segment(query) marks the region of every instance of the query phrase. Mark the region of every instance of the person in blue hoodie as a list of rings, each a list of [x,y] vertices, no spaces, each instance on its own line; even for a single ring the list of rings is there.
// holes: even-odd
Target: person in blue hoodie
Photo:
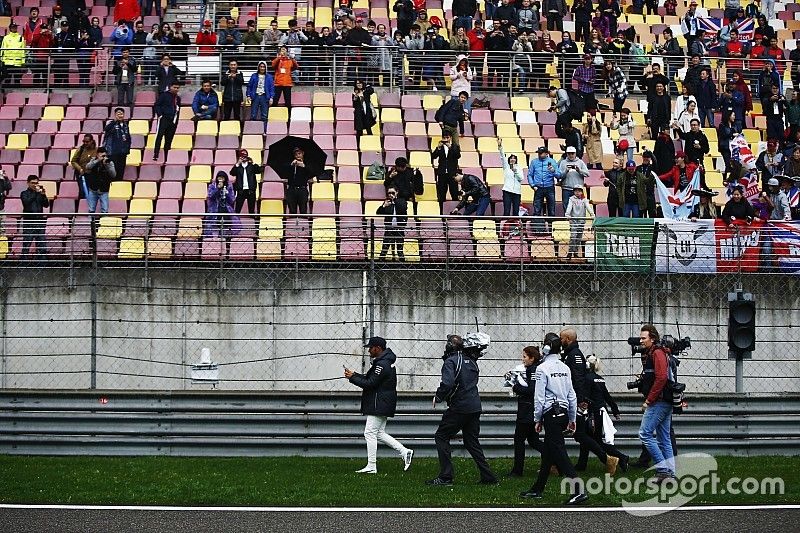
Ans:
[[[112,55],[116,60],[120,57],[123,46],[124,47],[130,46],[133,42],[133,33],[125,20],[120,20],[110,35],[110,42],[115,45],[114,49],[112,51]]]
[[[257,72],[252,74],[247,85],[246,95],[251,101],[251,111],[250,120],[258,120],[259,118],[266,123],[270,106],[274,95],[274,78],[267,70],[267,64],[262,61],[258,63]]]
[[[195,120],[201,120],[216,119],[219,106],[219,98],[216,92],[212,88],[211,81],[207,79],[202,81],[201,89],[195,93],[192,104],[192,108]]]
[[[559,164],[551,157],[546,147],[542,146],[537,149],[538,157],[530,161],[528,173],[528,183],[534,190],[534,197],[533,216],[542,216],[542,203],[545,198],[547,205],[547,216],[551,217],[555,217],[555,188],[556,180],[560,177],[559,168]]]

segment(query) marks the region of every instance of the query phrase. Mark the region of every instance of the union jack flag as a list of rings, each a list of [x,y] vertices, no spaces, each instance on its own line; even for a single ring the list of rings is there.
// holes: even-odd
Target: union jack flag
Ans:
[[[725,26],[724,19],[716,17],[704,17],[698,19],[698,29],[703,29],[712,40],[708,45],[709,50],[718,47],[722,44],[718,40],[719,31]],[[736,27],[739,34],[739,40],[742,42],[747,42],[753,39],[755,28],[755,20],[752,18],[747,18],[736,24]]]
[[[772,242],[772,258],[766,258],[773,261],[783,272],[796,274],[800,274],[800,226],[798,223],[784,222],[772,222],[771,225],[770,237]]]

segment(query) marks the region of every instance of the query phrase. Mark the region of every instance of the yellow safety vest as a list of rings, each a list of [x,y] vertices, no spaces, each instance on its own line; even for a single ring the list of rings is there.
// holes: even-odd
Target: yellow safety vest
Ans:
[[[13,33],[8,33],[3,37],[2,44],[0,47],[0,60],[6,65],[20,67],[24,65],[25,61],[25,42],[22,35]]]

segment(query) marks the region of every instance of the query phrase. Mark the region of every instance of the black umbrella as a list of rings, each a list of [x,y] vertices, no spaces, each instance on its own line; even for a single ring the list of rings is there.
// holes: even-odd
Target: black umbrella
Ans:
[[[293,136],[287,136],[269,146],[267,160],[267,165],[273,169],[280,176],[285,178],[288,171],[288,165],[294,158],[294,149],[299,148],[303,150],[304,154],[304,163],[312,176],[318,176],[324,169],[327,157],[326,152],[319,147],[316,142],[310,139]]]

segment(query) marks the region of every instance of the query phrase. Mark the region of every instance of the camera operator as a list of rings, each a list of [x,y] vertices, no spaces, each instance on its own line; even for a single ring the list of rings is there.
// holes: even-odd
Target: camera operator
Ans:
[[[567,478],[572,480],[576,490],[565,503],[569,506],[587,501],[588,497],[585,493],[577,493],[577,474],[568,456],[564,440],[564,430],[575,431],[577,402],[568,367],[560,361],[561,342],[558,335],[551,332],[546,335],[543,344],[544,361],[536,368],[535,380],[534,413],[535,429],[538,433],[545,430],[544,449],[537,479],[529,490],[520,494],[520,497],[541,499],[553,464],[557,467],[559,472]]]
[[[258,185],[256,175],[263,173],[263,166],[254,163],[246,149],[241,149],[239,152],[239,159],[230,171],[230,175],[235,178],[234,187],[236,194],[236,200],[235,207],[236,213],[240,213],[245,202],[247,200],[248,212],[252,216],[255,212],[257,189]]]
[[[619,461],[618,457],[607,454],[599,442],[589,434],[591,425],[590,414],[590,386],[587,374],[587,364],[586,359],[579,346],[576,331],[570,327],[561,331],[559,335],[563,353],[562,362],[570,368],[571,382],[576,395],[577,407],[576,427],[573,436],[574,440],[580,444],[580,454],[579,461],[575,468],[580,471],[586,469],[589,451],[595,454],[606,467],[608,473],[614,476]]]
[[[640,342],[646,351],[643,355],[643,370],[640,390],[645,397],[642,407],[643,415],[639,433],[640,439],[655,462],[656,478],[659,482],[675,476],[675,465],[670,435],[673,405],[671,392],[668,386],[669,370],[668,356],[664,348],[659,345],[660,336],[656,328],[651,324],[644,324],[640,332]]]
[[[28,257],[31,244],[35,243],[37,256],[44,257],[47,253],[47,246],[45,238],[45,230],[46,220],[43,214],[43,209],[50,206],[49,200],[46,195],[44,187],[39,184],[39,178],[35,175],[29,175],[27,179],[28,188],[21,192],[20,197],[23,208],[22,221],[22,232],[23,236],[22,255]]]
[[[87,201],[89,212],[93,214],[96,213],[97,204],[99,199],[100,205],[100,211],[103,215],[108,212],[110,183],[116,178],[116,168],[114,162],[108,157],[106,148],[101,146],[97,150],[96,156],[89,161],[86,166],[86,181],[88,189]]]
[[[377,208],[376,214],[380,215],[384,215],[384,231],[381,251],[380,254],[380,260],[384,260],[391,248],[393,254],[396,253],[398,258],[401,262],[405,261],[404,252],[404,233],[407,220],[408,209],[406,200],[402,198],[397,198],[397,191],[394,187],[390,187],[386,193],[386,198],[382,205]]]
[[[535,450],[542,454],[544,450],[543,444],[537,432],[533,421],[534,415],[535,372],[542,359],[538,346],[528,346],[523,349],[522,358],[522,363],[526,371],[518,377],[511,373],[506,374],[506,380],[513,380],[512,390],[518,397],[518,401],[514,441],[514,459],[513,468],[508,475],[512,477],[522,477],[524,469],[525,449],[526,440]]]
[[[481,406],[481,402],[478,390],[479,368],[476,361],[481,352],[466,351],[464,340],[458,335],[449,335],[444,351],[441,383],[437,390],[433,399],[433,408],[439,402],[447,402],[448,408],[443,414],[440,424],[435,434],[435,441],[438,454],[440,470],[436,478],[426,481],[427,485],[448,486],[453,484],[453,471],[450,441],[461,430],[465,447],[475,462],[481,477],[479,484],[497,484],[497,479],[486,460],[479,441]]]
[[[423,179],[420,171],[409,166],[408,161],[405,157],[398,157],[395,161],[395,165],[388,172],[383,184],[387,190],[394,188],[397,193],[397,197],[409,201],[414,201],[415,197],[415,193],[422,193]]]

